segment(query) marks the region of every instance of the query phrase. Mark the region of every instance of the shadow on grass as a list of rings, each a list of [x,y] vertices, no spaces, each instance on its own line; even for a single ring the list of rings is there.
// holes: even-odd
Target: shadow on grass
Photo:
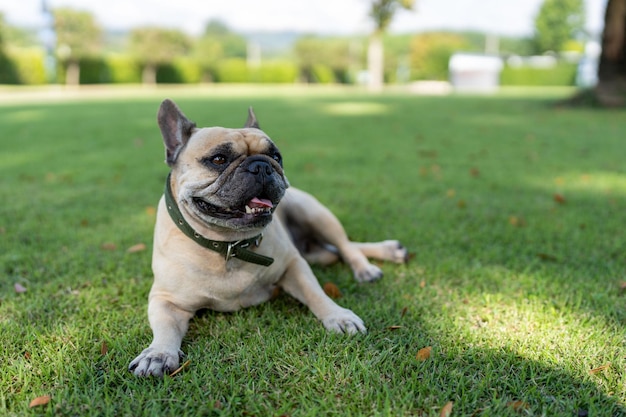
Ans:
[[[617,398],[608,395],[601,389],[603,374],[583,376],[562,364],[530,359],[510,346],[495,347],[471,341],[446,319],[428,318],[418,312],[410,312],[392,323],[401,327],[391,331],[387,317],[399,313],[393,301],[381,303],[374,309],[365,312],[358,285],[354,295],[347,295],[342,304],[352,308],[367,319],[370,333],[349,338],[326,334],[307,309],[285,296],[264,305],[232,314],[224,314],[207,311],[193,319],[183,347],[191,361],[188,371],[179,377],[183,380],[168,389],[177,392],[184,387],[187,396],[207,395],[207,404],[192,406],[195,411],[218,403],[223,411],[234,413],[312,415],[316,412],[327,413],[347,408],[356,415],[388,413],[395,415],[437,415],[447,401],[453,401],[455,415],[490,416],[545,415],[579,416],[583,415],[620,416],[626,410]],[[433,353],[426,360],[416,360],[417,348],[431,345]],[[371,285],[365,292],[380,292],[380,283]],[[161,391],[150,384],[149,390]]]

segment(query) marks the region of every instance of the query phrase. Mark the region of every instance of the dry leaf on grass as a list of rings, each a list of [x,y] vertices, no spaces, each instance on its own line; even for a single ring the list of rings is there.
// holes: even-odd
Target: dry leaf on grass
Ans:
[[[47,405],[51,400],[50,396],[45,395],[36,398],[31,401],[29,405],[29,409],[34,407]]]
[[[451,416],[452,413],[453,403],[454,402],[450,401],[448,403],[443,406],[440,412],[440,417],[447,417]]]
[[[15,283],[14,285],[14,289],[16,293],[21,294],[21,293],[25,293],[27,290],[25,287],[18,283]]]
[[[388,329],[389,330],[397,330],[402,328],[404,326],[394,325],[393,326],[389,326]]]
[[[526,226],[526,222],[524,218],[522,217],[514,216],[510,216],[508,220],[508,221],[511,226],[518,227],[522,227]]]
[[[559,259],[555,256],[550,254],[544,253],[537,253],[537,258],[538,256],[541,260],[546,261],[557,262],[558,260]]]
[[[554,193],[554,201],[559,204],[565,204],[566,202],[566,201],[565,197],[561,194],[556,193],[555,195]]]
[[[110,242],[105,242],[99,247],[103,250],[108,251],[113,251],[117,249],[117,247],[114,243]]]
[[[108,347],[106,341],[103,341],[101,345],[101,351],[100,349],[101,356],[105,356],[108,352]]]
[[[126,252],[129,253],[135,253],[140,252],[146,250],[146,245],[143,243],[138,243],[128,248]]]
[[[401,318],[403,318],[406,314],[408,311],[408,307],[404,307],[401,312]]]
[[[606,364],[593,369],[589,370],[589,374],[593,375],[605,370],[609,369],[611,365],[611,363],[608,363]]]
[[[418,351],[416,355],[416,359],[419,361],[424,361],[430,358],[432,350],[432,346],[429,346],[422,348]]]
[[[323,285],[323,289],[326,294],[331,298],[333,299],[337,299],[342,297],[342,295],[339,289],[334,283],[328,282]]]
[[[523,401],[518,400],[516,401],[511,401],[507,403],[507,407],[509,407],[516,411],[521,411],[529,409],[529,404]]]

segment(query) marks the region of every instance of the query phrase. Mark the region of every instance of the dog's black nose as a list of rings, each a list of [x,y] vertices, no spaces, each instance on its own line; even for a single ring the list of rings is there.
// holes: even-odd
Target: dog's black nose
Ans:
[[[272,168],[269,162],[261,159],[255,159],[250,162],[247,167],[247,171],[257,176],[270,176],[272,173]]]

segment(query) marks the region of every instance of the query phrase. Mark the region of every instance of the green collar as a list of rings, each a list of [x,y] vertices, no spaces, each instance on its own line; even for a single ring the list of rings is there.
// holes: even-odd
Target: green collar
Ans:
[[[193,240],[201,246],[224,255],[226,262],[231,258],[237,258],[244,261],[264,266],[269,266],[274,262],[273,258],[269,257],[253,252],[248,248],[252,246],[257,247],[261,244],[262,234],[257,235],[249,239],[227,242],[210,240],[202,236],[191,227],[184,218],[180,210],[172,193],[170,181],[171,173],[167,178],[164,195],[167,208],[172,219],[179,229],[188,237]]]

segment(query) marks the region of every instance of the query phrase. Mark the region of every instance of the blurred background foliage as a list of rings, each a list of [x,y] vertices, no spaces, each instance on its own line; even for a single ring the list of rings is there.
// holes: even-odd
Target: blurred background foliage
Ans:
[[[0,12],[0,84],[38,85],[50,82],[74,84],[135,83],[153,84],[158,83],[332,83],[351,84],[362,83],[366,72],[368,36],[324,36],[289,32],[281,33],[237,33],[220,21],[208,21],[202,35],[193,37],[176,29],[157,27],[140,27],[124,33],[108,31],[100,27],[91,12],[65,8],[53,10],[56,44],[53,52],[56,64],[55,78],[50,81],[46,69],[46,51],[34,31],[9,25]],[[574,85],[577,61],[571,59],[571,53],[580,53],[584,48],[585,34],[581,32],[584,16],[581,0],[546,0],[536,19],[534,35],[528,38],[496,37],[497,50],[493,51],[493,35],[476,32],[421,32],[401,34],[383,33],[384,54],[384,77],[386,83],[405,83],[421,80],[447,80],[449,57],[456,52],[495,53],[503,57],[550,54],[559,60],[558,65],[548,68],[534,68],[506,66],[501,77],[501,85]],[[570,25],[564,28],[554,22],[555,16],[559,16]]]

